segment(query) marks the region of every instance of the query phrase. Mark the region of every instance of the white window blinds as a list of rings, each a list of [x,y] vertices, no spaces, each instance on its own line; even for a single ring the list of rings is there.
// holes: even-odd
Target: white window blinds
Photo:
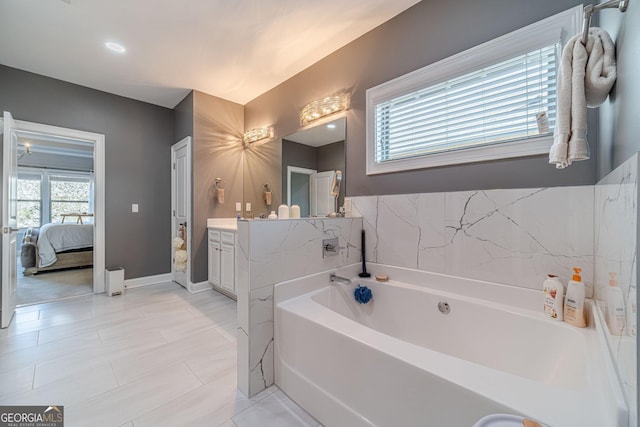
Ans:
[[[375,163],[425,156],[432,154],[500,143],[550,134],[555,123],[556,109],[556,79],[559,44],[555,43],[461,76],[377,104],[375,108]],[[541,113],[547,117],[538,121]]]

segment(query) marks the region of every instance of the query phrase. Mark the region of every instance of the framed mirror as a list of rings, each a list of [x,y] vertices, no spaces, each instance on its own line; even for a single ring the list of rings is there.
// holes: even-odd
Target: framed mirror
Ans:
[[[267,214],[271,211],[276,211],[280,204],[299,205],[301,209],[301,217],[317,216],[322,217],[337,211],[344,204],[346,169],[345,154],[346,132],[346,117],[307,128],[277,140],[250,147],[245,150],[244,175],[244,202],[251,202],[253,210],[252,215],[257,218],[262,213]],[[271,205],[266,205],[265,184],[267,184],[271,194]]]

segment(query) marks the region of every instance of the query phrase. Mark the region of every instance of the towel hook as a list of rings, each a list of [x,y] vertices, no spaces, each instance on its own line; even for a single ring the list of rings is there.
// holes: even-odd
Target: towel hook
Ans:
[[[217,189],[222,189],[223,187],[223,180],[220,178],[216,178],[215,181],[214,187]]]
[[[618,8],[620,12],[625,12],[628,6],[629,0],[610,0],[603,3],[595,5],[589,5],[585,6],[583,11],[584,17],[581,41],[583,45],[586,45],[588,38],[588,34],[591,22],[591,18],[594,13],[598,12],[603,9],[612,8]]]

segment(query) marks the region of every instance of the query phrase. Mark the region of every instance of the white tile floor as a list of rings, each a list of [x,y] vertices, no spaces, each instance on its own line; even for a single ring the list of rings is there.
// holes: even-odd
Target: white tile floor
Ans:
[[[295,427],[320,425],[274,385],[250,400],[237,391],[236,376],[236,303],[214,291],[191,294],[173,282],[151,286],[127,290],[124,295],[110,298],[104,295],[92,295],[19,308],[10,327],[0,331],[0,405],[65,405],[65,427],[82,426],[123,426],[130,427],[153,426]]]

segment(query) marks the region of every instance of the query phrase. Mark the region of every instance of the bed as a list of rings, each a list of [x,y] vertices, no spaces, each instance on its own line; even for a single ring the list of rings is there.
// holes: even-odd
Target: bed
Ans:
[[[41,272],[76,267],[93,266],[93,224],[70,224],[50,223],[38,228],[28,228],[22,241],[21,260],[25,275],[31,275]]]

